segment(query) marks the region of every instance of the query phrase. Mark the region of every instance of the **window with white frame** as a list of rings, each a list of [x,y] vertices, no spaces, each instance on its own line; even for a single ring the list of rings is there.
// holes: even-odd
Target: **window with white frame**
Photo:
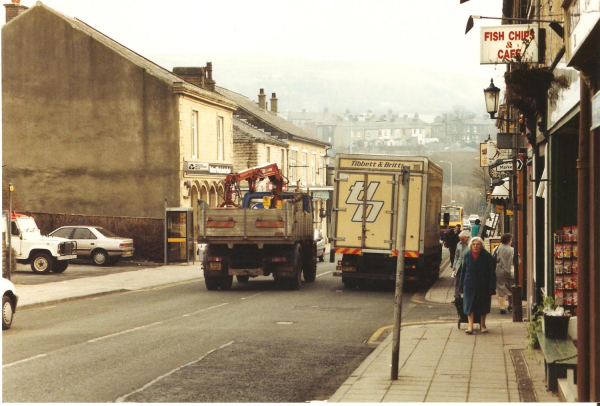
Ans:
[[[325,156],[322,156],[321,158],[322,162],[320,170],[321,171],[320,174],[321,185],[326,185],[326,160]]]
[[[191,144],[192,158],[197,158],[198,156],[198,111],[192,111],[191,122]]]
[[[224,128],[223,117],[218,117],[217,134],[217,160],[222,161],[224,158]]]
[[[269,163],[271,162],[271,148],[270,146],[266,146],[266,162]]]
[[[285,163],[285,150],[283,149],[281,149],[281,157],[280,166],[282,175],[286,176],[287,174],[288,173],[284,173]]]

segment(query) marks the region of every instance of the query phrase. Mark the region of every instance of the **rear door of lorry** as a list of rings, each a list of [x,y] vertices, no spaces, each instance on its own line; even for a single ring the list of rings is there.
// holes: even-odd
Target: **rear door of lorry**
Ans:
[[[350,172],[339,171],[336,180],[336,196],[337,206],[334,210],[335,216],[335,247],[381,250],[391,250],[393,245],[395,195],[396,182],[395,175],[363,172]]]

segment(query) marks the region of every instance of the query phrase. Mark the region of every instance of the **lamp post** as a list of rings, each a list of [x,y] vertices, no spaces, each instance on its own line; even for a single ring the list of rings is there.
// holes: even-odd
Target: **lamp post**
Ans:
[[[512,163],[511,190],[509,190],[510,198],[512,209],[511,230],[513,235],[513,241],[514,255],[513,260],[515,283],[511,290],[513,291],[513,321],[522,321],[522,313],[521,300],[522,296],[521,287],[519,283],[519,239],[517,227],[517,212],[519,209],[518,205],[517,170],[517,136],[513,132],[512,137]],[[491,119],[501,120],[510,123],[510,119],[496,118],[495,114],[498,110],[500,89],[495,86],[492,79],[490,85],[484,91],[486,109],[489,114]],[[516,124],[514,127],[517,128]]]
[[[451,163],[453,162],[440,160],[439,162],[442,162],[450,164],[451,171],[450,176],[450,204],[453,204],[453,164]]]

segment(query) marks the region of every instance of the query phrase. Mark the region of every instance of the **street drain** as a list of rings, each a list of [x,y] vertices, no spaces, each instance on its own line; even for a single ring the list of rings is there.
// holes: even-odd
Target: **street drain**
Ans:
[[[520,402],[526,402],[530,403],[537,402],[532,380],[526,362],[523,350],[510,349],[510,354],[513,361],[517,379]]]

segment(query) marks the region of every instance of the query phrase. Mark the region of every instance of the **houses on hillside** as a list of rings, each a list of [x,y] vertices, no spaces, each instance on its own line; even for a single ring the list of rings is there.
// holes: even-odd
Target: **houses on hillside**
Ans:
[[[474,148],[476,144],[487,139],[489,135],[496,134],[495,122],[487,117],[478,118],[472,114],[464,114],[460,116],[448,115],[436,117],[432,123],[428,123],[420,118],[417,113],[412,116],[395,114],[390,110],[387,114],[377,115],[370,110],[363,114],[350,114],[349,110],[342,114],[334,114],[325,109],[323,113],[299,112],[289,112],[287,117],[289,121],[298,126],[322,140],[332,144],[334,152],[389,152],[390,148],[397,154],[410,154],[441,151],[455,144],[456,148],[470,147]]]

